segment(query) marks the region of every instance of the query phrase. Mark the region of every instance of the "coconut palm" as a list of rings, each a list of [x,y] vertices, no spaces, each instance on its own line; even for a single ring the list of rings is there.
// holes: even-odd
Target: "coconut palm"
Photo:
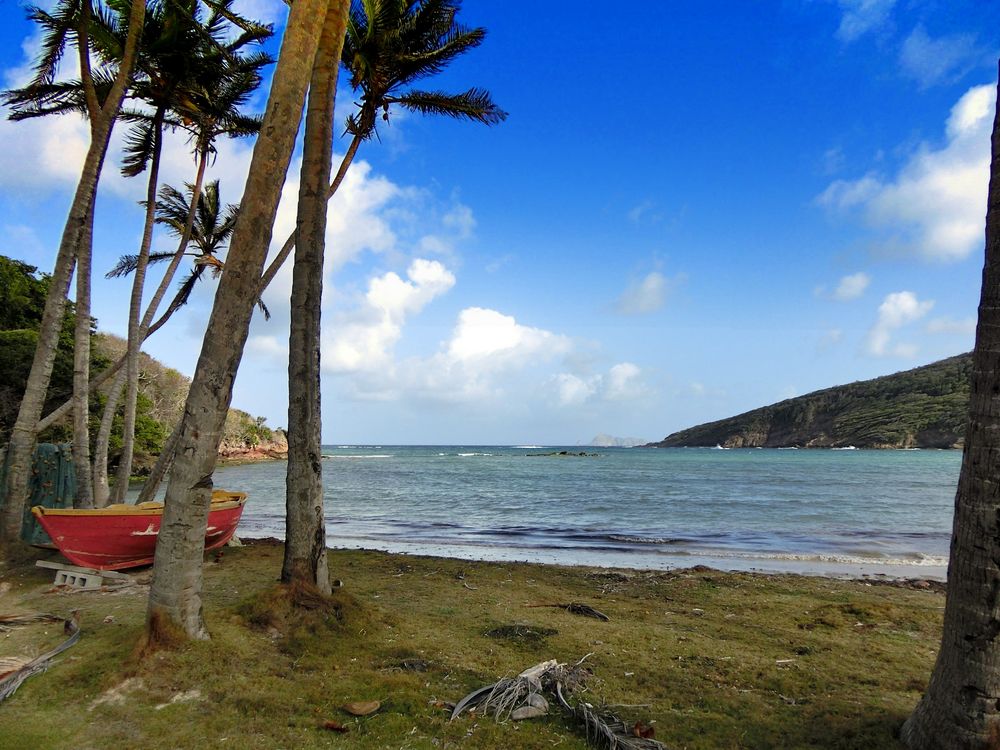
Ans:
[[[312,72],[307,107],[296,221],[298,240],[293,270],[292,291],[293,306],[289,334],[289,455],[286,484],[286,535],[281,580],[286,583],[294,581],[314,586],[324,595],[331,591],[326,551],[320,444],[321,436],[320,390],[320,324],[327,215],[327,189],[332,169],[332,150],[335,95],[349,7],[349,0],[337,0],[329,9]]]
[[[363,142],[378,137],[378,122],[389,122],[393,106],[422,114],[440,115],[492,125],[502,122],[508,115],[494,103],[488,91],[476,87],[456,94],[414,88],[415,84],[444,70],[452,61],[483,43],[486,33],[484,28],[468,28],[455,22],[462,0],[353,0],[342,55],[342,63],[351,76],[350,84],[360,98],[355,112],[347,119],[346,132],[351,135],[351,141],[327,192],[327,200],[336,193]],[[294,248],[295,233],[288,238],[262,277],[262,291],[269,285]]]
[[[328,0],[295,0],[291,7],[261,129],[255,145],[239,215],[194,374],[181,420],[175,434],[175,460],[167,487],[163,518],[157,541],[147,615],[147,643],[149,647],[181,637],[204,638],[208,636],[202,616],[201,589],[204,540],[215,465],[224,422],[232,396],[232,387],[244,348],[286,172],[292,156],[313,63],[329,4]]]
[[[297,240],[292,279],[289,366],[288,459],[286,483],[286,538],[282,581],[300,580],[329,592],[326,558],[320,449],[321,431],[319,348],[327,202],[340,185],[362,141],[376,137],[379,120],[388,121],[393,105],[428,114],[442,114],[489,124],[500,123],[506,116],[483,90],[473,89],[457,95],[411,89],[414,82],[442,71],[456,57],[480,45],[486,34],[482,28],[468,29],[456,23],[459,0],[368,0],[352,4],[341,59],[351,75],[351,86],[362,95],[360,103],[346,124],[353,139],[331,185],[332,98],[336,85],[336,66],[326,66],[318,55],[311,84],[303,156],[296,234],[286,243],[261,282],[265,287]]]
[[[181,282],[173,298],[161,316],[147,328],[147,337],[164,325],[174,313],[187,303],[196,285],[208,268],[214,278],[218,278],[225,267],[222,255],[234,229],[239,210],[238,205],[230,204],[223,209],[219,191],[219,180],[207,184],[201,193],[194,214],[196,218],[188,231],[188,217],[192,215],[192,202],[197,186],[187,184],[190,199],[169,185],[162,187],[157,205],[157,222],[168,227],[171,233],[184,239],[187,231],[190,235],[190,241],[196,249],[184,255],[194,258],[192,270]],[[172,439],[166,443],[140,492],[138,503],[154,499],[157,490],[172,461],[172,447],[174,443]],[[137,260],[135,255],[125,255],[107,275],[111,277],[125,275],[133,271]],[[174,259],[174,253],[151,253],[150,264]],[[271,313],[259,298],[256,303],[267,320]]]
[[[1000,197],[1000,99],[998,95],[992,138],[992,158],[986,218],[985,259],[971,382],[970,413],[956,498],[942,642],[927,691],[901,731],[902,740],[913,750],[985,750],[997,747],[1000,734],[1000,670],[1000,502],[996,489],[1000,457],[1000,412],[997,395],[1000,391]]]
[[[181,281],[170,303],[157,320],[150,324],[147,317],[144,329],[144,340],[165,324],[175,312],[187,303],[198,281],[203,278],[206,269],[210,269],[212,277],[217,278],[224,267],[222,258],[236,221],[238,205],[223,205],[220,199],[219,180],[213,180],[201,191],[193,212],[196,217],[190,229],[190,244],[186,239],[188,218],[192,213],[192,197],[196,191],[197,185],[187,184],[187,196],[169,185],[162,186],[156,208],[156,222],[167,227],[169,232],[194,247],[194,251],[184,251],[183,256],[192,258],[192,269]],[[153,499],[171,458],[168,441],[145,483],[138,503]],[[105,275],[109,278],[125,276],[135,272],[139,257],[133,253],[122,256],[114,268]],[[101,451],[108,452],[110,444],[112,421],[102,420],[96,441]],[[175,251],[150,253],[149,260],[150,265],[175,260]],[[121,379],[116,383],[120,391]],[[115,481],[128,481],[125,477]],[[270,315],[262,305],[265,315]]]
[[[267,55],[255,53],[235,58],[216,50],[220,63],[201,67],[196,84],[187,92],[188,96],[175,115],[181,127],[189,136],[196,164],[196,173],[192,200],[188,204],[195,207],[199,204],[194,196],[200,196],[208,161],[216,155],[215,143],[221,137],[235,138],[253,136],[260,128],[260,118],[243,114],[241,110],[261,83],[260,69],[271,61]],[[156,291],[150,301],[142,320],[143,340],[161,327],[169,316],[161,316],[156,323],[152,321],[182,261],[195,220],[195,209],[191,209],[183,224],[187,229],[181,235],[176,249]],[[68,414],[71,403],[65,402],[40,421],[39,430],[58,422]],[[118,374],[125,363],[124,356],[95,378],[93,385],[97,387]],[[121,392],[120,383],[112,391]]]
[[[203,114],[204,104],[212,99],[212,88],[222,82],[222,75],[240,78],[246,73],[255,87],[259,80],[259,68],[271,60],[262,53],[242,54],[247,46],[260,43],[270,35],[270,27],[240,17],[231,10],[232,0],[219,0],[204,19],[199,0],[172,0],[156,5],[147,16],[131,94],[132,100],[143,103],[144,109],[127,111],[125,115],[132,124],[126,142],[123,173],[130,177],[148,171],[144,228],[135,266],[129,312],[128,345],[124,377],[126,381],[123,427],[123,444],[118,476],[110,499],[119,502],[124,498],[132,463],[139,371],[139,353],[144,334],[140,317],[145,277],[153,231],[160,158],[165,126],[180,127]],[[99,440],[95,451],[94,490],[96,502],[102,506],[108,498],[107,465],[107,440]],[[118,402],[120,387],[112,386],[104,412],[101,433],[110,436],[110,427]],[[251,117],[239,125],[245,135],[255,132],[258,122]],[[116,37],[109,31],[106,45],[114,51]],[[235,24],[242,31],[234,40],[227,41]]]
[[[121,27],[127,30],[121,56],[115,65],[92,67],[89,31],[94,10],[89,0],[61,0],[51,13],[34,7],[28,15],[43,28],[42,51],[35,68],[35,78],[27,87],[4,93],[3,100],[12,107],[12,118],[19,119],[46,114],[38,108],[44,103],[47,89],[53,85],[59,63],[70,43],[76,47],[81,73],[80,78],[91,138],[81,174],[60,242],[32,366],[8,447],[8,466],[4,506],[0,522],[0,538],[11,550],[19,536],[22,514],[27,500],[30,465],[38,425],[55,356],[69,282],[75,264],[90,259],[94,200],[113,125],[121,106],[132,70],[146,9],[145,0],[132,0],[127,6],[123,3],[116,19]],[[85,285],[78,301],[78,314],[90,314]],[[89,385],[82,378],[74,385],[84,389]],[[79,449],[85,441],[78,435],[74,442]],[[75,457],[74,461],[86,463],[85,458]]]

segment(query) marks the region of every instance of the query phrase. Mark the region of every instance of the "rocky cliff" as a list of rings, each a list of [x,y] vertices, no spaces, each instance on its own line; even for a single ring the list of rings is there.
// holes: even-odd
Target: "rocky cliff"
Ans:
[[[923,448],[959,448],[964,439],[969,397],[969,377],[971,369],[971,354],[964,354],[900,373],[822,390],[747,412],[743,414],[674,433],[648,447],[792,447]]]

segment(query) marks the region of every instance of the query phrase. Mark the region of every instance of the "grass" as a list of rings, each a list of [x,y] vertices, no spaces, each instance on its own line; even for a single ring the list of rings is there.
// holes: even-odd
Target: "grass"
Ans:
[[[572,662],[591,652],[588,701],[630,706],[615,710],[626,718],[650,723],[668,748],[900,748],[893,735],[921,695],[938,646],[943,599],[939,592],[818,578],[727,573],[702,568],[657,573],[466,561],[355,551],[330,552],[331,576],[345,582],[329,603],[275,587],[283,553],[279,546],[255,545],[226,551],[220,562],[206,562],[204,602],[211,639],[140,660],[136,654],[144,617],[146,586],[121,592],[79,593],[52,592],[50,574],[26,565],[8,568],[0,580],[0,613],[82,611],[83,638],[46,673],[32,679],[0,707],[0,748],[240,748],[586,748],[585,741],[562,715],[502,725],[480,715],[449,722],[446,702],[549,658]],[[0,636],[0,657],[41,653],[63,638],[60,626],[23,627]],[[556,608],[528,608],[525,604],[583,602],[611,616],[608,623]],[[340,709],[346,702],[380,700],[378,713],[358,719]],[[349,729],[341,735],[321,727],[332,720]]]

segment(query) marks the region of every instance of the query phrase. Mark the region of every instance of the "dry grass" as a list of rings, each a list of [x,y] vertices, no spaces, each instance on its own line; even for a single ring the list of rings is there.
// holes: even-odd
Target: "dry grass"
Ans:
[[[281,547],[258,545],[226,551],[220,562],[206,562],[205,613],[213,639],[137,657],[146,603],[144,586],[117,593],[52,593],[50,574],[24,565],[6,569],[0,588],[0,613],[82,611],[83,638],[48,672],[29,681],[0,708],[0,748],[74,748],[142,747],[146,750],[195,747],[282,748],[585,748],[585,742],[561,715],[501,726],[486,717],[464,716],[450,724],[444,703],[548,658],[572,662],[591,652],[590,700],[642,706],[615,710],[623,716],[653,724],[657,738],[671,748],[893,748],[893,734],[919,698],[937,649],[943,597],[940,593],[817,578],[726,573],[704,569],[653,573],[474,562],[348,551],[331,552],[331,576],[346,583],[331,601],[276,585],[281,565]],[[37,625],[0,634],[0,657],[41,652],[62,638],[61,626]],[[586,603],[611,616],[608,623],[559,609],[525,607],[539,601]],[[358,719],[340,710],[346,702],[380,700],[381,710]],[[329,720],[348,728],[343,735],[321,727]]]

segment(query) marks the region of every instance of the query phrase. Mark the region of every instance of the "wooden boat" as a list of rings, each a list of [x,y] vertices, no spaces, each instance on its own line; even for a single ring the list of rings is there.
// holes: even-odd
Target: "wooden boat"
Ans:
[[[118,504],[99,509],[56,509],[34,506],[31,511],[48,534],[61,554],[75,565],[98,570],[117,570],[152,564],[163,512],[163,502],[148,502],[136,505]],[[226,544],[233,535],[239,522],[247,497],[245,493],[215,490],[212,496],[205,541],[205,550],[211,550]]]

